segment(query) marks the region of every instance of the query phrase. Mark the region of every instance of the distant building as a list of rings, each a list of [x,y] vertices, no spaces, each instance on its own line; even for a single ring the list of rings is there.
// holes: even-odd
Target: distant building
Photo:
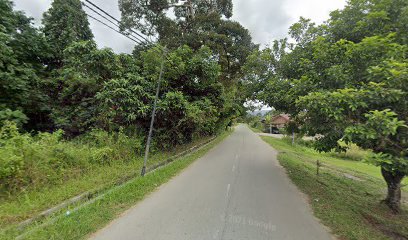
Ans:
[[[271,123],[272,127],[274,127],[279,128],[277,129],[283,128],[289,123],[290,119],[289,115],[287,114],[280,114],[273,117],[272,116]]]
[[[280,133],[282,132],[281,129],[285,128],[288,123],[289,123],[290,119],[289,115],[287,114],[278,114],[280,115],[276,115],[270,118],[270,121],[265,120],[268,118],[266,118],[262,119],[262,122],[264,125],[265,132],[274,133]]]

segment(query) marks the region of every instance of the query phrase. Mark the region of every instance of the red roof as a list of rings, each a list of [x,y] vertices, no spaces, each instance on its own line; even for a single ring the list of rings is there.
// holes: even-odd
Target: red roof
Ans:
[[[271,120],[272,124],[285,124],[290,121],[290,118],[288,114],[281,114],[274,116]]]

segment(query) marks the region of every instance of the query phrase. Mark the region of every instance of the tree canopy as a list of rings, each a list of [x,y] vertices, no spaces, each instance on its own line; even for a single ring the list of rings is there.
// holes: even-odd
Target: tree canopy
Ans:
[[[289,113],[304,134],[320,136],[314,145],[318,151],[345,150],[339,141],[352,142],[363,148],[372,150],[373,154],[370,161],[380,167],[388,186],[388,193],[385,203],[397,212],[400,204],[400,183],[403,177],[408,174],[408,121],[407,108],[408,104],[407,45],[408,34],[406,20],[408,5],[407,1],[391,0],[351,0],[344,9],[332,12],[328,21],[318,26],[307,19],[302,18],[290,28],[289,33],[294,42],[283,39],[275,42],[272,48],[253,52],[244,68],[247,71],[243,82],[252,88],[253,98],[259,99],[279,110]]]
[[[52,45],[52,58],[50,64],[60,67],[62,63],[63,55],[64,50],[71,44],[75,42],[91,40],[93,39],[93,34],[90,28],[87,16],[83,9],[80,0],[54,0],[50,8],[44,14],[42,21],[44,27],[43,31],[49,44]]]
[[[93,39],[87,16],[79,0],[60,1],[54,0],[42,20],[43,26],[39,28],[32,27],[31,20],[21,12],[13,10],[13,5],[10,0],[0,1],[1,75],[0,120],[2,125],[4,120],[16,122],[22,131],[51,131],[62,129],[66,137],[71,138],[81,135],[95,128],[99,128],[111,132],[124,131],[128,134],[144,135],[148,130],[157,80],[162,58],[163,43],[169,50],[165,60],[165,70],[163,78],[163,86],[159,96],[157,116],[155,123],[155,138],[157,146],[170,147],[177,144],[184,144],[198,137],[215,134],[229,124],[233,118],[242,113],[245,99],[240,93],[238,80],[241,75],[241,67],[246,61],[246,55],[250,53],[255,46],[251,41],[250,33],[238,23],[228,20],[232,13],[232,1],[192,1],[190,10],[184,7],[174,7],[182,2],[152,1],[147,5],[141,1],[120,1],[123,29],[136,27],[144,33],[151,33],[137,24],[136,16],[142,17],[144,22],[160,35],[158,41],[145,44],[136,45],[133,54],[117,54],[108,48],[99,49]],[[175,19],[168,19],[164,13],[169,7],[176,11]]]

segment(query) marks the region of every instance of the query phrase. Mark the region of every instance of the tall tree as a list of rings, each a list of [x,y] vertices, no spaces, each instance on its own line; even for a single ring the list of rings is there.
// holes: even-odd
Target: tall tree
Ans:
[[[194,0],[182,1],[174,0],[170,1],[164,0],[152,0],[148,1],[140,0],[135,1],[131,0],[120,0],[119,4],[122,15],[122,26],[124,29],[135,28],[148,35],[158,37],[158,43],[166,46],[170,49],[177,49],[181,46],[186,45],[195,51],[199,51],[203,46],[209,47],[212,52],[212,58],[217,61],[221,68],[221,73],[218,78],[218,80],[228,92],[226,95],[225,108],[222,109],[221,118],[227,122],[238,113],[242,111],[242,105],[246,100],[246,95],[243,91],[243,86],[239,82],[243,75],[241,69],[252,50],[258,48],[252,41],[249,31],[237,22],[229,20],[232,15],[232,9],[233,5],[231,0]],[[168,12],[173,12],[175,17],[169,17]]]
[[[68,46],[74,42],[92,40],[93,38],[93,34],[89,26],[87,16],[83,9],[80,0],[54,0],[50,9],[46,12],[44,14],[42,22],[44,26],[43,30],[49,43],[52,47],[53,52],[53,56],[50,61],[51,66],[55,68],[61,67],[63,62],[63,52]]]
[[[332,35],[335,41],[342,39],[358,42],[366,37],[386,34],[390,32],[396,32],[398,37],[398,41],[403,42],[407,44],[408,20],[406,16],[408,12],[407,3],[405,0],[350,0],[343,10],[337,10],[332,12],[328,23],[329,27],[329,31]]]
[[[83,41],[73,43],[64,50],[64,64],[62,68],[58,70],[58,76],[53,81],[54,87],[58,92],[55,97],[55,103],[53,107],[51,116],[56,126],[64,130],[70,135],[77,135],[88,131],[90,127],[95,125],[96,117],[100,107],[96,98],[96,94],[100,91],[105,82],[109,81],[114,78],[121,77],[129,69],[123,69],[116,54],[110,49],[97,49],[96,43],[92,41]],[[134,70],[130,67],[129,70]]]
[[[186,1],[178,0],[151,0],[147,1],[143,0],[119,0],[119,6],[122,13],[122,22],[124,27],[134,27],[140,30],[145,34],[153,36],[156,35],[162,36],[169,32],[169,29],[177,25],[177,29],[180,31],[181,27],[188,30],[190,21],[192,20],[197,16],[212,14],[229,18],[232,16],[232,0],[190,0]],[[175,20],[168,17],[167,13],[168,11],[172,12],[176,18]]]
[[[228,20],[232,15],[232,0],[205,0],[173,1],[161,0],[141,1],[120,0],[119,2],[122,15],[122,28],[135,28],[148,35],[154,36],[158,36],[158,41],[169,48],[176,49],[180,46],[187,45],[196,51],[203,46],[209,46],[222,68],[221,79],[225,86],[227,87],[241,77],[240,72],[241,68],[250,52],[257,47],[252,41],[249,31],[237,22]],[[176,17],[172,18],[168,17],[167,11],[173,11]]]
[[[32,19],[27,17],[21,12],[13,10],[12,2],[8,0],[2,0],[0,4],[0,77],[0,120],[8,119],[27,124],[28,129],[38,129],[43,122],[42,119],[47,108],[46,104],[47,100],[45,95],[42,90],[42,82],[40,77],[44,76],[44,62],[48,55],[48,48],[44,37],[37,29],[32,26]]]

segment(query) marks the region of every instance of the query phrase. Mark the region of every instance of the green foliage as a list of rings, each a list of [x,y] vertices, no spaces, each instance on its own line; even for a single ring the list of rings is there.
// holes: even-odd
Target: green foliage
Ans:
[[[159,33],[160,36],[166,35],[166,38],[169,38],[170,30],[175,30],[174,35],[178,34],[181,30],[181,26],[190,28],[189,23],[195,19],[191,16],[192,12],[196,17],[214,14],[219,18],[223,16],[229,19],[232,15],[232,7],[233,5],[231,0],[227,0],[205,1],[201,0],[195,1],[186,1],[174,0],[170,1],[160,0],[152,0],[147,4],[141,0],[132,1],[128,0],[119,0],[119,7],[122,13],[122,25],[125,27],[134,27],[140,30],[145,34],[152,35]],[[175,14],[176,20],[170,19],[166,14],[167,10]]]
[[[403,0],[351,0],[343,10],[337,10],[332,12],[329,21],[328,29],[333,36],[334,40],[346,39],[355,42],[359,42],[367,37],[386,34],[390,32],[395,32],[399,35],[399,39],[406,44],[407,30],[405,23],[406,23],[407,2]]]
[[[51,67],[58,68],[62,66],[63,52],[68,46],[75,42],[93,40],[93,33],[89,27],[89,23],[86,14],[82,8],[82,3],[78,0],[54,0],[52,3],[51,8],[44,14],[42,22],[44,26],[43,30],[48,42],[52,47],[52,57],[50,60]]]
[[[96,44],[92,41],[86,41],[82,42],[75,42],[64,50],[64,65],[59,71],[59,76],[54,86],[59,92],[55,97],[56,103],[52,110],[51,117],[58,128],[62,128],[68,135],[77,135],[85,132],[99,122],[101,127],[110,128],[108,116],[98,116],[102,115],[111,114],[106,106],[108,96],[104,95],[104,90],[114,83],[108,83],[113,79],[134,79],[135,67],[128,67],[131,63],[135,64],[134,59],[119,55],[114,54],[111,49],[97,49]],[[102,91],[100,98],[98,100],[97,94]],[[138,83],[133,80],[136,85]]]
[[[4,195],[7,192],[17,192],[25,188],[29,188],[34,189],[57,184],[61,182],[78,176],[86,172],[91,168],[100,165],[109,164],[113,161],[129,161],[134,155],[134,153],[142,149],[142,140],[139,138],[129,137],[122,132],[111,134],[101,130],[94,130],[85,136],[70,142],[63,139],[63,131],[60,130],[53,133],[41,133],[34,137],[28,134],[20,134],[15,124],[11,122],[6,122],[0,131],[0,195]]]
[[[396,135],[408,127],[405,123],[405,121],[398,120],[397,114],[389,109],[381,111],[375,110],[365,114],[366,122],[354,125],[347,128],[346,127],[344,140],[351,142],[352,141],[360,146],[369,149],[373,149],[375,153],[370,160],[376,165],[384,167],[390,171],[397,170],[408,174],[408,162],[404,157],[406,150],[399,146],[395,139]]]
[[[290,113],[301,122],[303,131],[311,135],[321,134],[323,137],[316,143],[319,150],[329,151],[334,148],[341,149],[337,141],[342,138],[347,127],[367,121],[368,113],[372,111],[383,111],[389,107],[395,112],[397,121],[406,121],[406,110],[407,102],[404,84],[406,84],[406,58],[407,46],[400,43],[399,32],[393,32],[397,23],[393,20],[400,18],[401,11],[388,5],[392,2],[402,8],[407,5],[400,1],[392,1],[380,0],[371,2],[363,0],[356,0],[349,2],[343,11],[334,11],[327,25],[316,26],[308,20],[303,18],[291,27],[290,32],[297,43],[290,47],[291,51],[281,54],[276,65],[276,57],[270,60],[268,64],[273,64],[272,71],[268,68],[260,70],[262,75],[269,71],[269,80],[258,96],[267,103],[277,109]],[[396,137],[395,141],[403,142],[402,136]],[[348,33],[340,29],[346,26]],[[349,33],[350,26],[344,23],[353,24]],[[403,153],[393,152],[398,156]]]
[[[151,108],[160,66],[162,59],[160,46],[139,46],[134,56],[123,54],[116,54],[110,49],[98,49],[95,42],[85,13],[79,0],[66,1],[54,0],[50,9],[44,15],[43,22],[44,28],[39,30],[31,26],[31,19],[25,17],[23,13],[14,11],[11,1],[2,1],[0,5],[1,16],[0,36],[1,40],[0,69],[0,93],[1,120],[11,120],[23,126],[22,130],[41,130],[52,131],[62,129],[66,137],[76,137],[97,127],[113,133],[124,127],[126,133],[141,134],[146,133],[149,125]],[[238,23],[220,18],[232,16],[232,1],[219,1],[215,4],[204,1],[192,1],[195,18],[190,18],[186,8],[177,8],[176,12],[177,22],[166,18],[164,13],[169,3],[161,1],[152,2],[150,6],[134,7],[143,3],[121,1],[120,5],[123,13],[123,28],[134,26],[135,22],[143,18],[143,22],[154,27],[160,35],[160,42],[167,44],[170,50],[166,58],[162,89],[160,97],[157,125],[157,143],[169,146],[190,141],[195,137],[211,135],[230,124],[233,118],[243,114],[242,104],[248,95],[242,92],[246,88],[238,83],[241,73],[241,67],[250,51],[254,48],[248,31]],[[178,137],[172,139],[170,131],[177,132]]]
[[[221,120],[225,118],[218,113],[224,112],[226,94],[222,85],[217,81],[220,73],[220,67],[212,57],[212,52],[206,47],[202,47],[198,51],[194,51],[186,45],[170,52],[166,55],[170,62],[165,62],[165,70],[162,85],[162,90],[159,97],[157,117],[155,121],[155,127],[157,131],[157,144],[167,147],[176,144],[181,144],[191,141],[194,137],[211,135],[224,126]],[[160,55],[156,48],[141,53],[141,68],[148,81],[155,83],[158,78]],[[140,122],[147,127],[148,122],[150,116],[142,118]],[[173,66],[177,66],[176,70]]]
[[[11,121],[15,123],[16,125],[21,126],[26,123],[27,123],[28,118],[27,117],[24,113],[19,110],[13,111],[9,109],[3,109],[5,110],[0,110],[0,126],[2,126],[4,122],[9,121]]]
[[[42,83],[40,79],[44,74],[42,62],[47,56],[48,49],[44,38],[40,32],[32,26],[31,19],[27,17],[22,13],[14,10],[11,1],[5,0],[0,2],[0,111],[3,119],[12,112],[17,113],[21,116],[23,114],[29,118],[19,122],[26,123],[32,128],[38,128],[43,122],[39,119],[44,113],[46,109],[46,96],[42,90]],[[18,116],[8,116],[15,119]]]
[[[103,103],[100,105],[99,125],[109,128],[117,129],[120,126],[129,126],[136,123],[139,120],[147,118],[150,108],[148,104],[152,99],[152,95],[146,90],[149,89],[148,83],[140,76],[130,74],[125,78],[115,79],[105,82],[102,89],[97,93],[96,98]]]
[[[221,81],[226,88],[234,87],[242,76],[241,69],[245,62],[247,57],[253,49],[257,48],[251,41],[251,37],[248,30],[238,23],[227,19],[232,16],[232,0],[205,1],[201,0],[195,1],[191,1],[191,9],[188,0],[183,6],[174,7],[174,4],[178,4],[183,1],[173,1],[171,4],[167,1],[152,1],[147,6],[143,1],[139,1],[120,0],[119,4],[122,15],[122,24],[123,28],[128,29],[133,27],[149,35],[158,35],[160,44],[167,46],[170,49],[176,49],[181,46],[186,45],[193,49],[194,51],[198,50],[203,46],[209,47],[213,53],[213,59],[216,59],[221,68]],[[166,14],[167,11],[174,11],[176,18],[171,20]],[[239,99],[241,105],[246,99]],[[191,10],[194,12],[194,17],[191,17]]]
[[[281,53],[278,58],[272,56],[269,63],[261,63],[258,76],[268,76],[267,80],[262,80],[263,86],[257,92],[256,97],[276,109],[291,114],[302,132],[312,136],[316,135],[320,136],[315,143],[315,148],[320,151],[345,151],[348,147],[340,144],[340,140],[356,144],[362,148],[371,149],[375,154],[371,161],[381,167],[389,187],[398,191],[401,180],[407,171],[408,157],[408,130],[405,125],[408,120],[407,109],[408,103],[407,50],[407,33],[401,25],[408,5],[406,1],[396,0],[353,0],[348,2],[344,10],[333,11],[329,20],[324,24],[316,26],[308,20],[302,18],[290,28],[290,33],[297,43],[278,46]],[[395,200],[387,200],[396,210]],[[396,199],[400,195],[395,193]],[[252,85],[259,86],[256,82]],[[272,65],[272,70],[268,65]]]

